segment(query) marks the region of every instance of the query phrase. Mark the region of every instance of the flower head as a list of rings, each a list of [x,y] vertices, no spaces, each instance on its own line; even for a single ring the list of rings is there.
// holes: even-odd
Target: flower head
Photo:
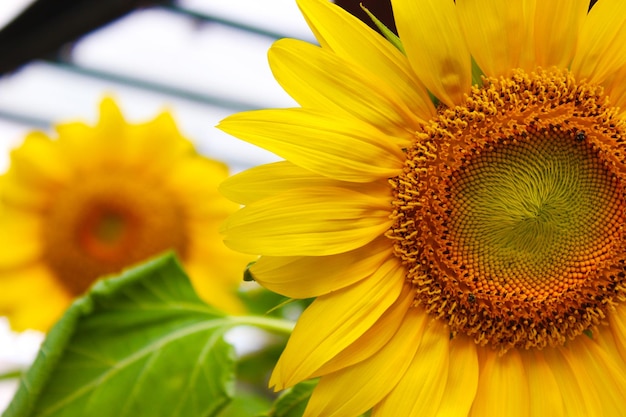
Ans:
[[[181,136],[169,114],[165,112],[149,123],[135,125],[126,123],[114,101],[106,98],[101,105],[100,121],[94,126],[78,123],[62,124],[56,127],[58,137],[52,138],[38,132],[28,135],[23,144],[12,152],[10,170],[0,178],[1,189],[0,220],[3,236],[0,244],[0,312],[7,315],[16,329],[31,328],[46,330],[60,315],[72,299],[85,291],[97,278],[114,273],[166,250],[174,250],[185,265],[199,294],[212,304],[231,312],[238,312],[241,307],[234,292],[246,259],[225,247],[219,236],[219,224],[238,207],[219,195],[216,186],[228,175],[226,165],[198,155],[189,141]]]
[[[626,121],[626,2],[601,0],[588,12],[588,1],[393,0],[393,10],[404,53],[341,9],[323,0],[299,0],[299,4],[321,47],[290,39],[276,42],[268,56],[277,81],[302,107],[235,114],[221,123],[222,130],[277,153],[287,160],[259,167],[230,178],[222,188],[228,197],[247,206],[229,218],[224,229],[229,247],[263,255],[251,272],[263,286],[293,298],[317,297],[301,317],[270,381],[279,390],[311,377],[322,377],[309,402],[305,416],[356,416],[373,407],[373,416],[621,416],[626,395]]]

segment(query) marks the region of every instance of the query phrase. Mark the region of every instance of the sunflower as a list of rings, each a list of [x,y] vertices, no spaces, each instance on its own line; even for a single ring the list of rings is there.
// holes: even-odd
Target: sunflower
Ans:
[[[244,257],[224,246],[219,235],[219,224],[238,207],[218,194],[217,186],[228,175],[226,165],[198,155],[190,142],[179,133],[171,116],[165,112],[149,123],[135,125],[126,123],[114,101],[107,98],[101,102],[100,119],[94,127],[79,122],[56,126],[58,138],[53,139],[39,132],[29,134],[21,146],[12,151],[10,169],[1,177],[0,226],[2,233],[0,244],[0,313],[8,316],[14,328],[47,330],[75,297],[83,293],[99,277],[119,272],[124,268],[166,250],[174,250],[183,262],[199,294],[208,302],[219,308],[235,313],[241,309],[235,290],[245,264]]]
[[[304,416],[356,416],[372,408],[372,416],[483,416],[622,416],[626,400],[626,114],[619,108],[626,108],[626,1],[600,0],[588,11],[589,1],[392,0],[399,38],[387,40],[335,5],[322,0],[297,1],[320,46],[288,39],[275,42],[268,55],[275,78],[301,107],[290,109],[263,110],[236,114],[221,122],[220,129],[278,154],[286,160],[258,167],[229,178],[223,185],[224,195],[246,206],[229,218],[223,227],[228,247],[263,256],[250,270],[258,282],[269,289],[293,298],[316,297],[300,318],[269,382],[277,390],[320,376]]]

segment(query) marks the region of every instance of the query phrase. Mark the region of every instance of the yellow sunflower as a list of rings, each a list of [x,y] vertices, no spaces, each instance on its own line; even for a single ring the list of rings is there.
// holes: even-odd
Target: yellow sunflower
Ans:
[[[626,122],[626,22],[626,1],[601,0],[588,12],[589,0],[535,1],[391,0],[402,47],[396,47],[340,8],[322,0],[299,0],[298,4],[321,46],[281,39],[269,50],[269,62],[277,80],[301,108],[249,112],[230,116],[219,125],[226,132],[272,151],[286,159],[236,175],[222,185],[226,196],[246,206],[228,219],[224,227],[227,246],[263,256],[251,270],[259,284],[292,298],[317,297],[300,318],[269,383],[279,390],[309,378],[321,376],[304,416],[356,416],[371,408],[374,417],[438,416],[451,417],[623,416],[626,405]]]
[[[53,139],[38,131],[28,135],[23,144],[12,152],[10,169],[1,178],[0,227],[3,233],[0,242],[0,314],[8,315],[15,329],[31,328],[45,330],[59,317],[74,297],[81,294],[99,277],[114,273],[168,249],[175,250],[187,269],[198,292],[207,302],[232,313],[241,312],[235,290],[245,264],[245,257],[225,247],[219,235],[219,224],[239,206],[218,195],[217,186],[228,175],[226,165],[198,155],[190,142],[179,133],[171,116],[165,112],[149,123],[135,125],[126,123],[114,101],[106,98],[101,105],[100,119],[95,127],[80,123],[62,124],[56,127],[58,137]]]

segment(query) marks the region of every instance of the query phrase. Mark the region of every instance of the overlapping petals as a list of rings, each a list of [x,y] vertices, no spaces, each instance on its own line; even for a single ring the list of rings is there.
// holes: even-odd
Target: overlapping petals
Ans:
[[[626,107],[626,4],[618,0],[600,0],[588,14],[588,1],[486,0],[392,0],[394,16],[403,52],[340,8],[324,0],[296,0],[320,46],[292,40],[279,40],[269,52],[270,65],[278,82],[302,108],[250,112],[230,117],[220,124],[221,129],[282,156],[287,160],[251,169],[224,182],[223,193],[244,207],[224,225],[227,245],[238,250],[263,255],[251,270],[258,282],[272,290],[294,298],[318,297],[302,316],[270,382],[279,389],[312,377],[321,377],[304,416],[357,416],[369,409],[378,417],[415,416],[477,417],[494,416],[617,416],[626,385],[626,309],[621,305],[609,313],[608,326],[598,330],[595,340],[583,336],[561,347],[527,351],[512,349],[504,353],[479,345],[461,333],[450,339],[450,329],[426,313],[412,295],[412,283],[406,279],[405,265],[394,264],[394,242],[387,237],[392,210],[392,191],[386,179],[415,168],[405,155],[407,145],[418,140],[437,111],[429,95],[444,108],[462,105],[481,73],[489,77],[507,77],[517,68],[531,73],[539,67],[569,69],[576,80],[587,80],[605,87],[608,101],[616,107]]]

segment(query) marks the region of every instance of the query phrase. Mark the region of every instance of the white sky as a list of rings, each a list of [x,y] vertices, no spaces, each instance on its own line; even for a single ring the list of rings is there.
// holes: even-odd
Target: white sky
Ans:
[[[3,0],[0,4],[0,27],[4,26],[18,14],[29,4],[35,0]]]

